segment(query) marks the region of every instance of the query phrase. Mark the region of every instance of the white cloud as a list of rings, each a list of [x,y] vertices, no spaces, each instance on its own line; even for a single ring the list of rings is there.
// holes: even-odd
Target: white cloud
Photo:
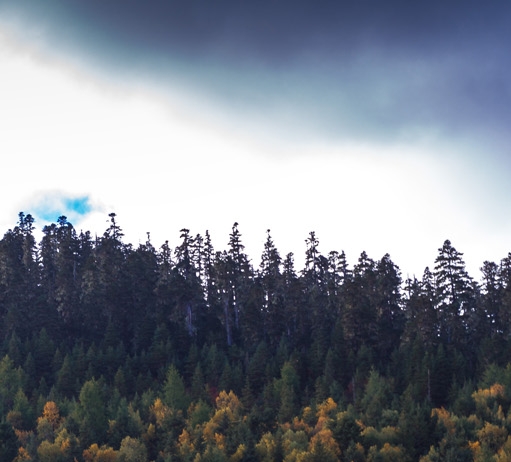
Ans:
[[[214,115],[199,104],[186,106],[186,96],[146,86],[141,82],[112,81],[32,46],[18,42],[0,29],[0,128],[0,150],[5,158],[0,185],[0,226],[4,229],[14,226],[18,211],[31,212],[30,207],[36,205],[35,197],[56,190],[65,196],[89,196],[93,212],[74,225],[101,235],[108,226],[108,212],[115,211],[128,241],[135,244],[146,239],[149,230],[157,247],[169,238],[172,247],[176,245],[181,227],[188,227],[194,235],[209,229],[216,249],[224,248],[233,222],[238,220],[249,255],[258,266],[267,228],[271,229],[274,240],[282,255],[294,251],[300,269],[308,231],[316,230],[322,252],[346,250],[349,263],[354,264],[363,249],[376,260],[388,252],[405,273],[421,275],[425,266],[433,264],[437,250],[447,237],[474,262],[470,269],[477,268],[485,258],[503,258],[504,233],[493,233],[494,243],[483,250],[479,245],[487,235],[477,223],[477,216],[466,202],[468,186],[451,174],[454,160],[447,161],[440,155],[431,156],[426,145],[377,146],[361,143],[345,145],[318,144],[300,145],[288,139],[274,145],[234,130],[236,122],[229,126],[215,122]]]

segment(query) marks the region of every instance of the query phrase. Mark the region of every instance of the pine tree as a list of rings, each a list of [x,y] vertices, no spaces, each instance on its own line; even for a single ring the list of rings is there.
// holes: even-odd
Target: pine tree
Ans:
[[[502,330],[502,334],[504,338],[508,338],[511,333],[511,253],[501,260],[499,269],[498,280],[499,292],[500,290],[502,299],[498,311],[500,323]]]
[[[369,348],[374,348],[377,337],[377,312],[375,290],[376,292],[376,270],[374,261],[368,257],[366,253],[362,252],[357,264],[354,268],[352,278],[346,283],[345,300],[345,304],[343,312],[344,336],[348,346],[354,353],[358,352],[362,345],[365,345]]]
[[[24,339],[30,336],[34,328],[38,330],[43,326],[49,328],[56,325],[55,321],[42,293],[41,276],[34,234],[34,220],[31,215],[20,212],[17,226],[12,230],[8,230],[0,242],[0,315],[3,319],[2,328],[3,340],[14,331]]]
[[[439,338],[439,326],[436,308],[436,300],[433,277],[428,267],[426,266],[422,280],[415,279],[406,281],[406,299],[404,304],[405,314],[405,323],[403,335],[403,343],[407,345],[412,343],[417,336],[423,345],[430,351],[437,345]]]
[[[223,301],[228,300],[227,306],[224,306],[224,311],[227,307],[226,317],[231,317],[230,323],[239,334],[240,324],[240,318],[243,312],[244,296],[248,291],[253,273],[247,256],[244,252],[244,246],[241,240],[241,234],[239,231],[237,221],[233,225],[231,234],[229,235],[228,252],[225,254],[226,258],[224,267],[225,273],[223,276],[224,286],[224,291],[227,298]]]
[[[175,296],[177,307],[175,314],[179,316],[178,322],[184,321],[189,338],[196,334],[196,323],[199,315],[198,310],[203,299],[202,288],[200,278],[200,268],[194,267],[193,252],[194,240],[190,235],[188,229],[182,229],[181,234],[182,244],[175,249],[175,255],[176,261],[173,281],[176,291],[176,296]],[[200,258],[195,261],[201,262]]]
[[[452,343],[459,345],[466,344],[468,340],[468,325],[470,316],[475,308],[474,292],[471,279],[465,269],[465,264],[462,258],[463,254],[459,252],[452,246],[450,241],[446,239],[435,261],[436,265],[434,273],[441,331],[448,345]]]
[[[5,461],[10,461],[14,460],[18,452],[18,443],[16,435],[11,425],[5,422],[0,422],[0,460]]]
[[[164,403],[172,409],[176,411],[186,411],[190,402],[188,395],[186,393],[184,382],[181,376],[175,366],[171,365],[168,370],[166,376],[166,380],[163,389]]]
[[[290,362],[286,362],[281,369],[281,378],[275,381],[275,388],[280,404],[278,414],[278,418],[282,423],[291,421],[293,417],[297,414],[298,409],[298,395],[300,387],[298,374],[293,366]]]
[[[102,383],[93,379],[84,383],[79,394],[79,403],[77,407],[77,419],[79,423],[80,433],[80,440],[83,446],[87,447],[94,443],[103,444],[106,440],[108,425],[108,420],[106,412],[105,398]]]
[[[501,322],[499,315],[499,309],[502,303],[502,288],[499,279],[499,268],[497,264],[493,262],[485,261],[481,268],[482,276],[482,293],[481,312],[484,316],[484,320],[483,324],[488,335],[493,336],[498,335],[502,332],[504,327]]]
[[[156,250],[151,243],[149,233],[148,238],[145,244],[140,244],[136,250],[128,253],[126,260],[126,270],[127,276],[131,290],[132,299],[131,300],[130,321],[133,325],[134,336],[132,340],[134,351],[148,350],[156,323],[156,291],[158,272],[158,264]]]
[[[376,291],[375,298],[377,310],[378,337],[376,347],[380,360],[387,362],[390,358],[392,351],[398,347],[404,326],[404,313],[402,308],[400,287],[402,282],[399,268],[391,261],[390,257],[387,253],[376,265]]]
[[[259,276],[263,293],[263,298],[262,302],[264,318],[264,331],[268,340],[273,346],[277,345],[284,330],[285,319],[284,318],[283,293],[283,278],[280,269],[282,260],[268,229],[267,236],[261,260]]]
[[[296,273],[294,265],[294,253],[288,253],[283,264],[283,307],[285,323],[285,334],[290,341],[290,346],[305,345],[308,343],[308,334],[310,326],[307,319],[308,317],[306,309],[303,302],[303,283]]]

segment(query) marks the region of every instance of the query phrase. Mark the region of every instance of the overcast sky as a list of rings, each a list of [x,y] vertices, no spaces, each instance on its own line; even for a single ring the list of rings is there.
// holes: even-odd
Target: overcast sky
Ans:
[[[148,230],[156,248],[168,239],[172,248],[179,244],[179,229],[186,227],[194,234],[210,231],[216,250],[224,249],[233,223],[238,222],[247,253],[258,266],[268,227],[282,256],[293,251],[300,270],[308,232],[316,231],[322,253],[344,250],[352,266],[364,249],[374,260],[388,253],[404,274],[421,276],[425,266],[433,266],[438,249],[446,238],[464,255],[469,272],[477,280],[483,260],[500,261],[511,249],[511,103],[511,27],[511,2],[314,1],[194,1],[46,0],[0,1],[0,135],[1,171],[0,234],[16,224],[18,211],[34,214],[39,229],[64,213],[77,228],[102,234],[108,225],[108,213],[116,212],[127,242],[145,242]]]

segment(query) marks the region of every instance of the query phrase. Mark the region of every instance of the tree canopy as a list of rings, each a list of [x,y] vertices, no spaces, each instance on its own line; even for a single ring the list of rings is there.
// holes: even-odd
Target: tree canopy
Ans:
[[[296,269],[292,253],[282,257],[268,229],[261,257],[253,261],[245,252],[239,225],[234,223],[224,250],[216,251],[207,230],[203,236],[181,228],[173,248],[168,240],[157,249],[149,238],[137,247],[123,242],[123,232],[115,214],[109,214],[109,228],[94,240],[89,232],[77,232],[64,216],[43,228],[41,242],[36,241],[33,217],[20,213],[18,223],[0,239],[0,460],[29,461],[202,461],[311,461],[506,460],[511,457],[511,253],[498,262],[482,262],[480,283],[466,272],[463,255],[447,239],[438,250],[433,269],[426,268],[422,277],[403,280],[400,269],[387,254],[376,260],[363,252],[351,267],[342,249],[321,254],[319,237],[312,231],[305,240],[303,270]]]

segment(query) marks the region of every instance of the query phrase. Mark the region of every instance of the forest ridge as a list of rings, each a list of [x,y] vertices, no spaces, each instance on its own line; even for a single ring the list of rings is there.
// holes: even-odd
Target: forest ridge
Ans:
[[[255,268],[245,251],[237,222],[233,225],[226,251],[215,251],[209,233],[194,235],[182,228],[179,243],[173,250],[166,241],[158,250],[149,240],[136,248],[123,242],[123,232],[112,212],[108,229],[101,237],[92,238],[90,232],[77,232],[64,216],[44,227],[40,243],[35,242],[33,217],[20,212],[18,223],[0,239],[0,418],[0,460],[67,461],[318,461],[511,460],[511,366],[511,253],[498,262],[482,262],[480,283],[467,274],[462,254],[447,239],[438,250],[433,269],[426,268],[421,279],[402,280],[400,271],[387,254],[375,261],[364,252],[351,268],[343,251],[321,255],[314,231],[307,236],[304,269],[296,271],[292,252],[282,258],[268,230],[259,266]]]

